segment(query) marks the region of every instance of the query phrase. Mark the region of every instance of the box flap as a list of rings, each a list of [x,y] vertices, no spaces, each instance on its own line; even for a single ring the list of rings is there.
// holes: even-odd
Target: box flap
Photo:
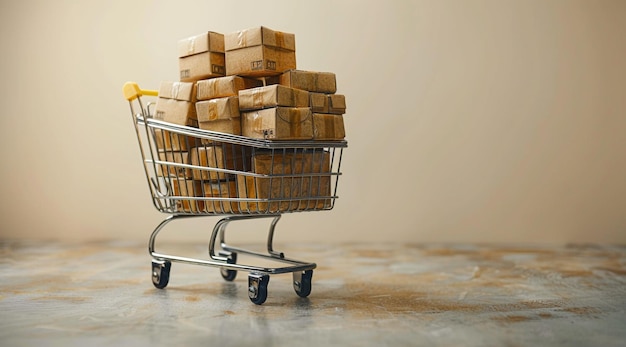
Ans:
[[[309,96],[307,91],[291,88],[277,84],[242,90],[239,91],[239,105],[241,110],[249,110],[280,106],[295,107],[309,107]]]

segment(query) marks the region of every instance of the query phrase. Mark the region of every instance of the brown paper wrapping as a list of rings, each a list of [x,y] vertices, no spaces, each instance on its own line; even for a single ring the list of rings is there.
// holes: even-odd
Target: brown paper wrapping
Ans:
[[[224,43],[225,51],[230,51],[244,48],[254,46],[264,45],[290,51],[295,51],[295,34],[277,31],[261,26],[237,31],[224,35]]]
[[[280,75],[279,84],[294,88],[315,92],[329,94],[333,94],[337,91],[336,82],[336,76],[334,73],[326,72],[319,72],[300,70],[289,70]]]
[[[309,140],[313,138],[313,118],[310,108],[300,108],[276,107],[261,110],[246,112],[242,112],[242,134],[247,137],[272,140]]]
[[[224,76],[226,77],[221,77],[203,80],[197,82],[197,100],[206,100],[231,96],[237,96],[240,89],[241,90],[262,86],[263,82],[259,80],[237,76]]]
[[[343,115],[314,113],[313,116],[313,126],[314,140],[341,140],[345,138],[345,129],[344,124]]]
[[[193,103],[189,101],[185,101],[160,97],[158,97],[155,108],[154,119],[160,120],[171,123],[188,126],[197,127],[197,120],[196,109]]]
[[[241,122],[238,104],[238,97],[232,96],[228,97],[200,101],[196,102],[196,107],[198,118],[198,125],[200,129],[213,131],[237,135],[241,135]]]
[[[269,85],[266,86],[243,90],[239,90],[239,110],[254,110],[274,107],[278,106],[289,107],[309,107],[309,93],[306,91],[287,87],[280,85]]]

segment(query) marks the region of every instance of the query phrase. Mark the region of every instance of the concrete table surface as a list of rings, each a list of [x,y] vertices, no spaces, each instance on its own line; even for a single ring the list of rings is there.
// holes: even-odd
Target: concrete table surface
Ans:
[[[271,275],[267,302],[261,306],[255,305],[247,298],[247,273],[241,271],[233,282],[224,282],[217,268],[173,263],[169,285],[164,289],[156,289],[151,282],[151,260],[144,243],[120,242],[66,243],[4,240],[0,242],[0,346],[91,346],[126,345],[137,346],[160,345],[183,346],[198,345],[257,346],[455,346],[617,346],[626,344],[626,247],[599,245],[527,246],[516,245],[432,244],[401,245],[393,244],[287,244],[277,248],[290,257],[316,262],[311,296],[299,299],[292,287],[290,274]],[[175,243],[167,245],[168,251],[191,257],[206,255],[206,245]]]

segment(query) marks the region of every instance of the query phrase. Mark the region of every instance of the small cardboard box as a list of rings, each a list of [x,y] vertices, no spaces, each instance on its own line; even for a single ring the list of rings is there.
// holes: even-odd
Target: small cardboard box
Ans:
[[[183,39],[178,42],[180,79],[181,81],[192,82],[203,79],[225,75],[224,35],[219,33],[211,32],[207,32],[198,35]]]
[[[272,140],[309,140],[313,138],[313,118],[310,108],[275,107],[266,109],[246,112],[242,112],[242,135],[253,138]]]
[[[226,97],[195,102],[198,119],[198,124],[200,129],[232,134],[237,135],[241,135],[241,121],[239,109],[239,99],[237,96]]]
[[[239,90],[239,110],[254,110],[280,106],[289,107],[309,107],[309,93],[306,91],[292,88],[276,84],[249,89]]]
[[[220,77],[204,80],[197,81],[197,100],[205,100],[231,96],[237,96],[240,90],[258,87],[263,85],[262,81],[255,79],[238,76],[227,76],[223,77]]]
[[[312,112],[317,113],[325,113],[332,114],[341,115],[345,114],[346,107],[345,96],[340,94],[327,94],[310,92],[310,105]]]
[[[158,93],[158,96],[163,98],[194,102],[196,100],[195,98],[196,88],[194,83],[190,82],[163,81],[162,81],[161,81]]]
[[[168,151],[166,152],[158,152],[158,157],[160,161],[168,162],[163,164],[157,165],[158,171],[158,176],[179,177],[183,178],[187,177],[191,177],[189,170],[183,167],[174,164],[189,164],[189,159],[188,152],[174,152]]]
[[[193,137],[183,135],[160,129],[154,129],[154,137],[158,151],[187,151],[191,148],[199,145],[198,139]]]
[[[331,114],[313,113],[313,126],[314,140],[341,140],[345,138],[345,129],[344,125],[343,116],[336,114]]]
[[[155,119],[165,121],[171,123],[188,126],[197,127],[197,120],[195,108],[193,102],[169,99],[159,97],[157,100],[155,110]]]
[[[336,74],[329,72],[319,72],[300,70],[289,70],[280,75],[279,83],[286,86],[318,93],[333,94],[336,92]]]
[[[307,209],[322,209],[329,206],[331,202],[329,198],[331,189],[330,175],[319,175],[319,173],[330,173],[330,161],[328,152],[306,152],[278,154],[255,154],[252,162],[254,173],[266,175],[270,177],[260,177],[241,175],[237,175],[239,198],[264,199],[272,199],[279,200],[273,202],[261,201],[241,202],[241,211],[262,212],[277,212]]]
[[[172,178],[171,183],[173,194],[177,199],[175,200],[178,213],[179,212],[199,212],[204,210],[204,201],[192,199],[184,199],[184,197],[202,197],[202,185],[200,181],[195,181],[190,179]]]
[[[177,82],[163,81],[160,85],[157,101],[155,107],[155,119],[161,120],[176,124],[190,126],[197,126],[197,120],[196,111],[193,103],[195,102],[195,87],[193,83],[183,82]]]
[[[254,76],[276,76],[288,70],[296,68],[295,41],[295,35],[290,33],[275,31],[265,27],[258,27],[230,33],[225,35],[225,45],[226,75]]]
[[[243,146],[225,144],[221,145],[209,145],[192,148],[189,154],[189,160],[192,165],[208,168],[213,168],[240,171],[249,170],[250,166],[251,155],[250,150]],[[213,181],[226,180],[232,176],[227,173],[205,169],[191,169],[191,176],[197,180]]]
[[[204,197],[213,198],[237,198],[238,196],[236,181],[222,181],[220,182],[211,182],[203,184],[204,193]],[[204,202],[204,207],[206,212],[222,213],[233,213],[239,211],[239,203],[234,201],[229,201],[206,199]]]
[[[310,100],[310,105],[312,112],[317,113],[328,113],[329,105],[329,99],[327,94],[314,92],[309,92]]]
[[[328,113],[341,115],[345,113],[346,109],[346,105],[345,96],[340,94],[331,94],[333,95],[328,95]]]

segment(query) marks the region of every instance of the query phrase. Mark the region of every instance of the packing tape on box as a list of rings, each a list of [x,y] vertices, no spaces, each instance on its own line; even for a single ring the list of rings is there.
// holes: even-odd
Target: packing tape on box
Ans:
[[[190,55],[194,54],[195,50],[195,37],[192,37],[188,39],[188,44],[187,49],[188,55]]]
[[[264,93],[262,89],[263,88],[256,88],[251,91],[252,97],[252,103],[255,108],[262,108],[264,104],[264,97],[263,99]]]
[[[245,30],[240,30],[237,34],[237,43],[238,47],[246,47],[247,45],[247,29],[243,29]]]
[[[326,132],[326,136],[329,137],[335,138],[337,136],[335,127],[336,121],[335,117],[333,116],[329,116],[324,120],[324,124]]]
[[[277,31],[275,33],[276,48],[277,47],[283,48],[284,46],[284,37],[283,32]]]
[[[178,95],[180,91],[181,87],[181,83],[179,82],[173,82],[170,94],[170,98],[173,99],[178,99]]]
[[[258,112],[254,112],[252,115],[252,127],[254,131],[258,133],[263,134],[268,130],[263,128],[263,119],[259,114]]]
[[[217,102],[217,99],[212,99],[207,103],[208,109],[207,107],[208,113],[208,117],[209,121],[217,120],[219,118],[219,114]]]
[[[310,75],[312,79],[312,89],[318,90],[318,78],[319,74],[315,73],[310,73]]]

